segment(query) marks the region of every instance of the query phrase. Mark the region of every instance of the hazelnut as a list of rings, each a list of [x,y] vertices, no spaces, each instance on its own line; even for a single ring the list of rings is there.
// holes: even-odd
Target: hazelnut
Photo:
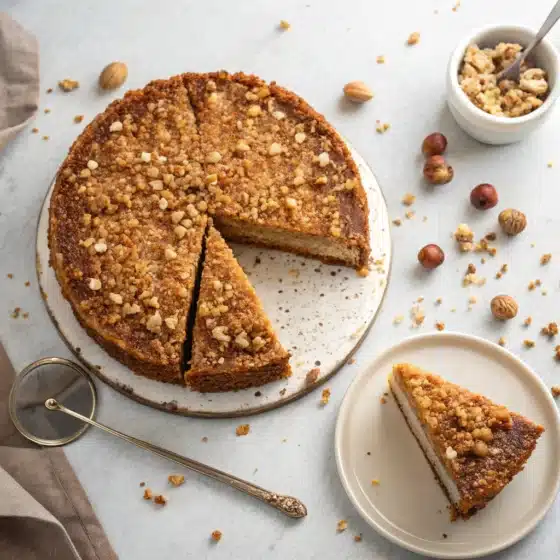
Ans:
[[[443,250],[437,245],[433,244],[428,244],[421,249],[418,254],[418,260],[423,267],[427,269],[434,269],[441,265],[444,261],[445,257]]]
[[[508,320],[513,318],[517,315],[518,309],[518,305],[514,299],[510,296],[506,295],[499,295],[494,297],[491,301],[491,310],[493,315],[496,319],[503,320]]]
[[[476,208],[480,210],[486,210],[495,207],[498,202],[498,195],[497,191],[493,185],[484,183],[473,188],[470,194],[470,203]]]
[[[440,133],[436,132],[427,136],[424,140],[422,144],[422,152],[427,156],[441,155],[445,152],[447,145],[447,140],[445,136]]]
[[[448,166],[444,158],[440,155],[433,155],[428,158],[423,169],[424,178],[431,184],[445,184],[449,182],[453,179],[454,172],[452,167]]]
[[[514,236],[522,232],[526,228],[527,222],[525,214],[523,212],[513,209],[507,209],[500,212],[498,220],[503,232],[511,236]]]

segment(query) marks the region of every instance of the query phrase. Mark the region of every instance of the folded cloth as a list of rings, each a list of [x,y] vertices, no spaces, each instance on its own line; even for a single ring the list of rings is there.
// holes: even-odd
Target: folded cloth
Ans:
[[[14,375],[13,368],[0,342],[0,559],[5,560],[42,560],[46,559],[67,560],[113,560],[117,558],[101,526],[81,485],[61,448],[42,448],[28,441],[18,433],[10,419],[8,409],[8,398]]]
[[[5,13],[0,13],[0,150],[23,128],[28,124],[37,110],[39,97],[39,73],[38,46],[35,37],[25,30]]]

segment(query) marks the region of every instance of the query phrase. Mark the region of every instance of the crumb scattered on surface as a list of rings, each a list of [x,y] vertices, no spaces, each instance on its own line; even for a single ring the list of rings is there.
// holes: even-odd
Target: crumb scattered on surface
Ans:
[[[401,323],[404,319],[404,316],[402,315],[397,315],[399,316],[395,316],[393,320],[393,324],[397,325]]]
[[[35,134],[37,134],[39,131],[39,129],[35,127],[36,128],[32,128],[31,132]]]
[[[422,325],[425,319],[425,315],[424,311],[419,304],[415,304],[411,309],[411,313],[412,325],[413,328],[417,328]]]
[[[377,479],[372,479],[371,482],[372,486],[378,486],[380,485],[380,481]]]
[[[376,128],[376,132],[382,134],[386,132],[390,129],[390,123],[380,123]]]
[[[554,398],[556,398],[560,396],[560,386],[556,385],[551,387],[551,391]]]
[[[280,20],[279,27],[284,30],[290,30],[291,26],[290,23],[285,20]]]
[[[47,141],[51,138],[47,135],[43,135],[45,136],[42,136],[42,139],[45,141]]]
[[[78,124],[82,122],[84,118],[84,115],[76,115],[75,117],[74,115],[73,122],[77,124]]]
[[[438,297],[435,301],[436,306],[437,305],[441,305],[443,300],[442,301],[442,297]]]
[[[545,265],[549,263],[552,257],[552,254],[550,253],[545,253],[547,254],[543,254],[540,258],[540,263],[541,265]]]
[[[24,283],[25,287],[30,287],[31,284],[30,281],[27,281]]]
[[[359,535],[355,535],[354,537],[354,541],[357,542],[361,542],[362,540],[362,536],[360,533]]]
[[[67,78],[58,82],[58,85],[60,89],[66,92],[70,92],[78,88],[79,86],[79,82],[74,80],[70,79]]]
[[[347,521],[345,520],[339,520],[337,524],[337,532],[342,532],[346,530],[347,528]]]
[[[407,44],[411,46],[414,45],[418,44],[418,43],[420,39],[420,33],[418,32],[414,32],[410,34],[407,40]]]
[[[471,295],[469,298],[468,302],[472,305],[477,303],[477,297],[475,295]]]
[[[387,400],[384,396],[380,398],[380,403],[383,405],[387,403]]]
[[[382,55],[376,57],[376,63],[379,64],[384,64],[385,62],[385,57]]]
[[[142,487],[144,487],[146,483],[142,481],[143,482],[140,482],[139,486]]]
[[[153,500],[155,504],[163,506],[167,504],[168,500],[166,497],[160,494],[161,495],[156,495]]]
[[[500,337],[498,341],[498,344],[501,346],[505,346],[506,342],[506,339],[504,337]]]
[[[201,440],[203,443],[207,443],[208,442],[208,438],[207,436],[203,436],[201,439]]]
[[[47,108],[45,108],[44,111],[45,114],[49,114],[51,111],[51,109]]]
[[[168,478],[168,482],[175,487],[181,486],[185,481],[185,477],[182,475],[169,475]]]
[[[331,394],[331,392],[330,388],[327,388],[322,391],[321,401],[321,405],[325,406],[329,402]]]
[[[448,537],[449,536],[445,533],[442,534],[442,535],[444,539],[447,539]]]
[[[146,500],[151,500],[153,496],[152,492],[150,488],[146,488],[144,491],[143,498]]]
[[[399,218],[397,218],[392,220],[393,225],[394,225],[398,227],[402,225],[402,220]]]
[[[219,530],[215,530],[211,533],[211,537],[212,541],[217,542],[218,542],[221,540],[222,536],[222,532]]]
[[[350,358],[347,362],[348,365],[353,365],[356,361],[356,359],[354,358]]]
[[[405,214],[406,219],[410,219],[414,218],[415,214],[415,211],[410,210],[412,211],[407,211]]]
[[[250,430],[250,425],[248,424],[242,424],[236,427],[236,435],[239,436],[244,436],[248,434]]]
[[[53,92],[53,88],[48,88],[46,91],[47,94],[49,94]]]
[[[553,162],[551,161],[550,161],[547,163],[547,167],[550,168],[554,167],[553,166]]]
[[[541,295],[546,296],[548,293],[549,292],[545,289],[544,288],[541,292]]]
[[[19,318],[21,310],[21,308],[19,307],[15,307],[11,314],[10,314],[13,319],[15,319]]]
[[[435,326],[438,331],[443,331],[445,328],[445,324],[442,322],[437,322],[436,321]]]
[[[305,383],[306,385],[310,385],[317,381],[318,378],[320,373],[320,368],[316,367],[312,369],[306,374]]]
[[[416,200],[416,196],[411,193],[405,193],[402,198],[402,203],[407,206],[408,206],[412,205],[415,201]]]
[[[529,327],[532,323],[532,318],[533,317],[529,316],[524,320],[524,326]]]
[[[556,322],[551,322],[546,326],[541,329],[541,334],[552,338],[558,334],[559,330],[558,331],[558,326]]]
[[[8,279],[13,279],[14,275],[11,273],[7,273],[7,275],[6,275]]]
[[[527,348],[532,348],[535,346],[535,342],[533,340],[529,339],[525,339],[523,342],[524,346]]]
[[[29,318],[29,312],[24,312],[22,315],[23,319],[25,319]]]

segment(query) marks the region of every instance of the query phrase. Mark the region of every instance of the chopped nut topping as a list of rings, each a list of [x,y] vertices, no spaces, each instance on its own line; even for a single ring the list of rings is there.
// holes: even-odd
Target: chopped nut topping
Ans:
[[[162,319],[158,310],[153,315],[149,317],[146,323],[146,327],[150,332],[157,333],[161,332]]]
[[[548,254],[543,254],[540,259],[540,263],[541,265],[545,265],[549,263],[552,257],[552,254],[550,253],[546,253]]]
[[[114,303],[118,305],[120,305],[123,303],[123,299],[122,295],[114,293],[109,293],[109,299]]]
[[[216,151],[212,151],[207,155],[206,160],[209,163],[218,163],[222,158],[221,154],[220,153]]]
[[[70,79],[67,78],[58,82],[59,88],[62,90],[66,92],[70,92],[79,87],[79,82],[74,80]]]
[[[557,335],[559,331],[558,328],[557,323],[553,322],[551,322],[546,326],[541,329],[541,334],[551,337],[551,338]]]
[[[152,492],[150,488],[145,488],[144,492],[143,497],[145,500],[151,500],[153,496]]]
[[[119,132],[123,130],[123,126],[122,122],[118,121],[114,121],[110,126],[109,128],[110,132]]]
[[[302,132],[297,132],[299,133],[296,133],[294,138],[296,142],[296,143],[301,144],[305,141],[306,137],[306,134]]]
[[[318,157],[318,162],[320,167],[326,167],[330,162],[329,154],[325,152],[322,152]]]
[[[167,504],[168,500],[165,496],[161,495],[156,495],[153,500],[155,504],[159,505],[164,506]]]
[[[175,487],[181,486],[184,482],[186,478],[182,475],[169,475],[168,478],[169,483]]]
[[[236,435],[239,436],[244,436],[248,434],[250,430],[250,425],[248,424],[242,424],[236,427]]]
[[[275,142],[270,145],[269,152],[268,150],[269,155],[274,156],[282,153],[283,149],[281,145]]]
[[[88,284],[89,288],[93,291],[97,291],[101,289],[102,288],[102,284],[100,280],[95,278],[91,278]]]

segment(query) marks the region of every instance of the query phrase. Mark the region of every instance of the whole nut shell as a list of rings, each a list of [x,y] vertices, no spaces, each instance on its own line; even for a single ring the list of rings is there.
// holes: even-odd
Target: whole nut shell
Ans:
[[[445,136],[439,132],[435,132],[428,135],[424,140],[422,144],[422,152],[427,156],[440,155],[444,153],[446,149],[447,145],[447,140]]]
[[[448,183],[453,179],[454,173],[453,168],[447,164],[444,158],[440,155],[434,155],[427,159],[423,169],[424,178],[431,184],[444,184]]]
[[[496,206],[498,202],[498,194],[494,186],[490,184],[484,183],[473,188],[470,194],[470,203],[476,208],[480,210],[485,210],[490,209]]]
[[[519,210],[511,209],[507,209],[500,212],[498,220],[503,232],[511,236],[519,234],[526,228],[527,222],[525,214]]]
[[[435,269],[443,263],[445,259],[445,255],[442,249],[438,245],[432,244],[428,244],[419,251],[417,256],[418,260],[423,267],[427,269]]]
[[[128,74],[128,70],[126,64],[122,62],[113,62],[105,67],[101,73],[99,79],[99,86],[105,90],[111,90],[119,88],[126,81]]]
[[[358,81],[353,81],[345,85],[343,89],[345,96],[352,101],[359,103],[362,103],[371,100],[373,97],[373,93],[370,89],[364,82]]]
[[[497,295],[491,301],[491,311],[494,317],[499,320],[508,320],[514,318],[518,312],[518,305],[512,297],[507,295]]]

